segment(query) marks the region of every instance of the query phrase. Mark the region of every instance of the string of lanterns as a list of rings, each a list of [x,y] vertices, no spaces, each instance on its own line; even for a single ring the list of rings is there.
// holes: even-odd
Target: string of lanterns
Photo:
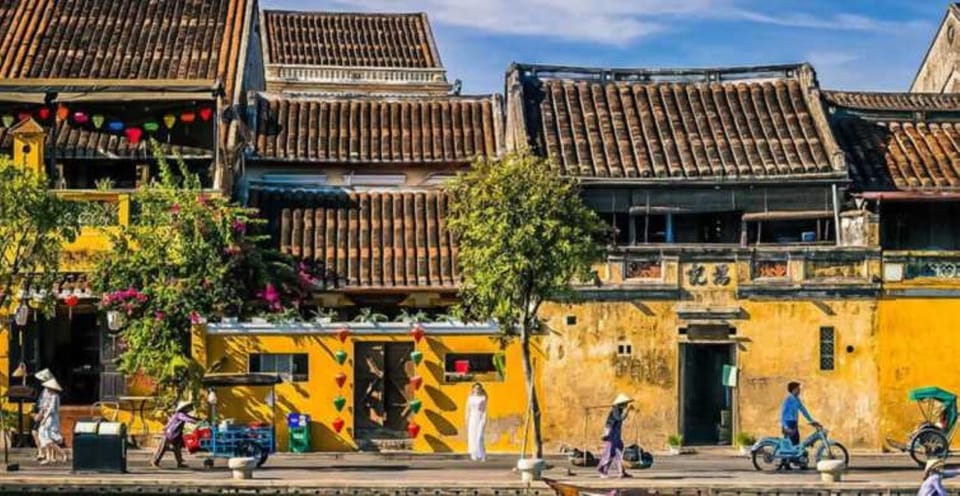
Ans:
[[[346,351],[342,348],[334,353],[334,357],[341,369],[334,377],[335,382],[338,388],[337,395],[333,400],[333,404],[337,412],[337,416],[331,424],[334,431],[339,434],[345,426],[345,422],[341,415],[340,415],[346,404],[346,399],[343,395],[343,388],[346,382],[347,377],[342,368],[347,361],[348,355]],[[347,327],[342,327],[335,333],[342,347],[351,333]]]
[[[0,118],[3,127],[10,128],[16,123],[32,118],[43,124],[49,123],[51,117],[55,117],[56,122],[125,136],[130,143],[137,146],[145,135],[154,136],[163,129],[168,134],[179,124],[189,125],[198,121],[207,122],[214,117],[214,109],[209,106],[202,106],[197,109],[188,109],[176,112],[167,111],[160,115],[149,117],[137,123],[126,122],[122,119],[107,116],[100,112],[71,108],[62,103],[56,106],[55,112],[48,106],[41,106],[33,110],[22,110],[16,113],[3,113]]]
[[[423,352],[417,349],[417,347],[425,336],[425,330],[420,324],[416,324],[410,332],[414,340],[414,351],[411,352],[410,357],[414,365],[414,375],[410,377],[409,383],[413,392],[413,396],[408,403],[408,409],[410,413],[410,418],[407,425],[408,434],[413,438],[417,438],[421,428],[414,418],[422,408],[422,401],[416,398],[416,393],[422,385],[423,381],[422,377],[416,372],[416,367],[418,367],[423,359]]]

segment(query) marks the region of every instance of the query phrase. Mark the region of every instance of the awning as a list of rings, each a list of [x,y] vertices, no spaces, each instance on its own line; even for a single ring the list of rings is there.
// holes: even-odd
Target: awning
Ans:
[[[745,222],[768,221],[810,220],[811,219],[832,219],[835,213],[831,210],[819,210],[815,211],[774,211],[751,213],[744,214],[741,219]]]

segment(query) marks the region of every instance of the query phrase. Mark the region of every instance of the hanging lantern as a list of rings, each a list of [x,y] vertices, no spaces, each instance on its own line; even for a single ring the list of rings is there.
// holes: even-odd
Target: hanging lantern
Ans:
[[[154,121],[148,121],[143,124],[143,128],[146,132],[153,133],[157,132],[159,129],[159,123]]]
[[[114,332],[119,331],[123,327],[125,323],[125,319],[123,313],[116,311],[112,310],[107,312],[107,321],[108,329]]]
[[[346,400],[347,399],[342,396],[337,396],[333,401],[333,403],[335,407],[338,412],[342,411],[344,407],[346,404]]]
[[[51,114],[51,110],[49,108],[44,106],[38,109],[37,114],[39,120],[45,121],[49,118]]]
[[[181,121],[188,124],[193,123],[196,119],[196,114],[193,112],[183,112],[180,117]]]
[[[421,428],[418,424],[414,422],[410,422],[407,427],[407,431],[411,438],[416,438],[420,432]]]
[[[409,384],[413,387],[414,390],[419,390],[423,383],[423,378],[418,375],[414,375],[416,376],[412,376],[409,380]]]
[[[71,294],[65,298],[65,303],[68,309],[68,316],[72,321],[72,315],[73,309],[79,302],[79,298],[75,295]]]
[[[76,124],[83,125],[89,122],[90,118],[86,113],[78,111],[73,113],[73,119]]]
[[[332,426],[334,430],[336,433],[340,433],[344,427],[345,426],[345,422],[342,418],[338,417],[332,422]]]
[[[99,114],[95,114],[94,116],[93,114],[92,120],[94,127],[99,130],[103,125],[105,120],[104,116]]]
[[[419,351],[414,351],[410,353],[410,355],[411,360],[416,364],[414,365],[419,365],[421,362],[423,358],[423,353]]]
[[[69,109],[65,105],[61,104],[57,108],[57,117],[58,121],[66,121],[69,116]]]
[[[208,121],[212,118],[213,114],[213,109],[209,107],[205,107],[201,109],[200,109],[199,113],[200,117],[203,121]]]
[[[107,125],[107,129],[112,132],[117,133],[124,131],[124,122],[117,120],[111,120]]]
[[[344,373],[340,372],[339,371],[334,377],[336,383],[338,387],[338,388],[342,388],[344,385],[346,381],[347,377]]]
[[[18,113],[17,118],[18,121],[25,121],[31,118],[31,114],[29,112],[23,111]]]
[[[14,124],[15,120],[15,119],[14,115],[10,114],[6,114],[2,116],[2,122],[4,126],[5,127],[9,128],[10,127]]]
[[[336,360],[339,365],[343,365],[345,362],[348,356],[346,352],[342,350],[339,350],[333,354]]]
[[[171,129],[175,126],[176,120],[176,116],[171,114],[168,114],[164,115],[163,120],[165,126],[168,130]]]
[[[425,330],[423,328],[420,324],[416,324],[411,331],[411,335],[412,335],[416,343],[419,343],[423,338],[425,334]]]
[[[27,325],[29,318],[29,307],[26,305],[21,303],[21,304],[17,309],[15,315],[15,322],[18,326],[22,327]]]
[[[348,337],[350,333],[350,329],[346,327],[342,327],[336,331],[336,335],[338,339],[339,339],[341,343],[344,343]]]
[[[411,400],[408,404],[409,410],[414,414],[418,414],[422,407],[422,401],[418,399],[413,399],[415,400]]]
[[[143,130],[139,128],[135,127],[130,127],[124,131],[127,138],[129,142],[133,145],[137,145],[140,141],[142,136]]]

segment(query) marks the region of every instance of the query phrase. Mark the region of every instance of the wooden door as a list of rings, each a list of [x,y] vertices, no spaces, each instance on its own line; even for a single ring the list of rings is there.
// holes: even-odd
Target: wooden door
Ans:
[[[408,387],[411,365],[409,354],[413,351],[413,343],[393,343],[376,342],[356,344],[355,379],[355,417],[354,422],[358,436],[367,436],[378,437],[382,435],[394,437],[405,435],[406,426],[405,411],[410,392]]]

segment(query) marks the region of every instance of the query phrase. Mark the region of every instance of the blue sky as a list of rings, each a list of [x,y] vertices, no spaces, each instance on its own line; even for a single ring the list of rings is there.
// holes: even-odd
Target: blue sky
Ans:
[[[418,0],[261,0],[261,7],[303,10],[424,11],[429,15],[449,79],[463,79],[465,93],[501,92],[505,70],[512,61],[610,67],[674,67],[751,65],[807,61],[813,64],[825,88],[906,91],[949,4],[940,0]]]

